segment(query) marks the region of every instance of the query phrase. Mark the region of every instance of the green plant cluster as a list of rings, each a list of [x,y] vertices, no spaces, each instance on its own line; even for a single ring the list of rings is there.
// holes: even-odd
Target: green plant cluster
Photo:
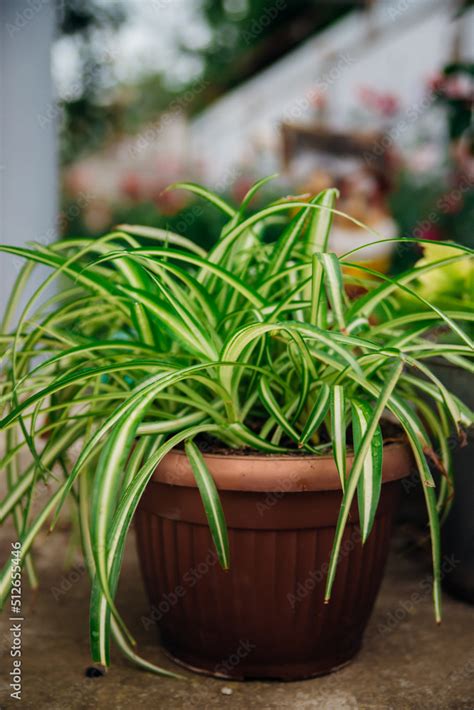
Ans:
[[[429,361],[435,355],[472,372],[473,343],[463,327],[474,319],[473,312],[438,308],[411,287],[412,283],[444,266],[471,260],[472,251],[457,245],[445,256],[391,278],[362,265],[354,251],[338,257],[327,249],[338,192],[327,189],[307,202],[286,197],[249,215],[249,204],[266,180],[254,185],[237,209],[203,187],[187,183],[178,185],[209,201],[227,219],[218,241],[208,251],[176,233],[149,227],[124,226],[98,239],[68,238],[48,246],[0,247],[2,253],[26,259],[5,313],[1,339],[3,362],[1,427],[9,443],[1,467],[7,469],[7,491],[0,505],[0,522],[12,515],[22,544],[21,557],[32,582],[36,583],[33,543],[43,524],[53,527],[66,500],[77,508],[83,549],[92,584],[90,632],[93,660],[108,666],[111,634],[126,656],[149,670],[166,673],[139,656],[115,602],[125,541],[135,510],[158,463],[174,447],[183,445],[190,460],[222,567],[231,564],[225,521],[218,493],[199,446],[204,436],[223,447],[250,448],[263,454],[334,455],[343,493],[326,586],[326,599],[330,599],[341,542],[353,500],[359,505],[363,542],[371,532],[382,483],[383,423],[388,419],[396,423],[411,448],[423,486],[432,540],[436,618],[441,618],[439,521],[449,507],[453,485],[448,438],[454,431],[461,439],[473,413],[431,372]],[[50,273],[17,314],[18,304],[36,265],[49,267]],[[427,336],[440,325],[454,332],[454,342],[439,344]],[[409,294],[421,307],[400,315],[398,294]],[[0,594],[4,600],[10,587],[11,568],[7,563],[0,577]],[[32,503],[44,480],[52,483],[39,511]],[[267,234],[281,215],[291,215],[277,236],[269,240]],[[441,484],[435,486],[430,464],[442,471]],[[346,466],[348,448],[354,448],[354,461],[349,471]],[[20,454],[29,449],[33,457],[26,467]],[[45,298],[55,280],[62,288]],[[380,239],[368,230],[369,243]]]

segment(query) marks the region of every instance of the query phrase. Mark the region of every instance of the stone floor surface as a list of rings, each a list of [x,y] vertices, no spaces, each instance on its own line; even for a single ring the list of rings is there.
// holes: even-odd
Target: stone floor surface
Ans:
[[[382,589],[367,632],[363,649],[352,663],[337,673],[317,679],[290,683],[268,682],[229,682],[191,674],[183,681],[160,678],[136,669],[115,653],[111,669],[104,677],[88,678],[85,672],[90,663],[87,638],[88,582],[80,564],[67,571],[64,565],[67,546],[65,533],[39,539],[37,558],[42,587],[34,596],[25,589],[23,601],[23,681],[21,702],[9,697],[8,674],[11,667],[8,614],[0,616],[0,708],[63,710],[151,708],[162,710],[210,710],[217,707],[226,710],[364,710],[474,710],[474,608],[445,596],[443,622],[439,627],[434,623],[430,593],[427,589],[428,569],[410,553],[394,545]],[[169,668],[174,668],[155,643],[155,628],[145,630],[139,619],[149,611],[132,541],[126,555],[118,603],[137,638],[142,655]],[[0,559],[4,560],[10,547],[11,531],[4,530]]]

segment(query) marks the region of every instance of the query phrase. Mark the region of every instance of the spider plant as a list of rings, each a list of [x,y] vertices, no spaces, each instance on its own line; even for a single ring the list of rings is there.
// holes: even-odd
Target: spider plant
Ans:
[[[363,542],[370,533],[380,493],[383,450],[382,423],[388,418],[397,423],[410,445],[423,486],[432,541],[435,619],[441,619],[439,520],[449,507],[453,484],[446,441],[452,430],[460,437],[473,418],[466,406],[446,389],[425,363],[435,354],[472,371],[473,344],[462,325],[474,318],[468,311],[441,310],[411,288],[410,283],[444,265],[472,258],[472,252],[458,245],[448,256],[392,277],[375,272],[358,260],[357,249],[338,257],[327,248],[338,191],[330,188],[310,199],[285,198],[251,214],[248,206],[265,179],[254,185],[237,209],[201,187],[187,182],[174,185],[207,200],[227,216],[226,227],[208,253],[175,232],[125,225],[98,239],[73,238],[27,248],[2,246],[3,254],[26,259],[5,312],[1,339],[3,360],[1,427],[8,443],[3,460],[7,491],[0,505],[0,522],[11,516],[22,544],[21,557],[32,584],[36,584],[33,543],[44,524],[53,528],[66,501],[77,509],[83,550],[91,581],[90,637],[93,660],[108,666],[111,635],[128,658],[153,672],[168,673],[136,655],[134,641],[114,603],[125,542],[138,503],[159,461],[174,447],[183,445],[192,466],[221,566],[231,565],[225,522],[219,496],[199,447],[204,437],[232,449],[250,448],[264,454],[319,455],[333,451],[342,487],[342,502],[326,583],[326,600],[330,600],[342,538],[352,502],[358,500]],[[20,310],[19,304],[36,264],[52,270]],[[455,332],[458,342],[436,345],[425,336],[440,323]],[[396,316],[396,296],[403,291],[421,305],[408,315]],[[3,602],[10,588],[11,568],[7,562],[0,576],[0,594]],[[270,241],[267,227],[282,224],[279,236]],[[347,448],[354,448],[355,457],[350,472],[346,468]],[[441,470],[441,483],[435,488],[432,466]],[[47,490],[46,502],[34,501],[38,489]],[[52,297],[50,286],[55,280],[61,287]],[[368,243],[381,240],[369,230]],[[29,465],[21,465],[29,451]]]

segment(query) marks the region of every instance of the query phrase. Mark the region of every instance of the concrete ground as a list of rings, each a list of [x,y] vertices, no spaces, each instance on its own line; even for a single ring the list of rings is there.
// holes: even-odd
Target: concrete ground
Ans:
[[[23,601],[23,682],[21,702],[9,698],[8,675],[11,668],[8,610],[1,619],[0,708],[45,708],[52,710],[97,708],[111,710],[140,707],[164,710],[225,708],[229,710],[256,708],[263,710],[402,710],[414,708],[474,710],[474,608],[444,597],[444,623],[438,628],[434,622],[428,585],[429,571],[425,564],[395,543],[381,593],[366,635],[364,647],[353,663],[337,673],[314,680],[290,683],[266,682],[228,682],[191,674],[183,681],[160,678],[136,669],[115,653],[110,671],[103,677],[90,678],[84,673],[89,665],[87,632],[88,581],[80,566],[66,572],[64,565],[67,545],[65,534],[60,532],[39,541],[37,559],[43,585],[35,596],[25,589]],[[134,548],[131,543],[125,560],[119,599],[119,604],[136,635],[142,655],[169,668],[175,668],[156,645],[154,629],[145,630],[139,620],[148,610]],[[2,561],[9,552],[12,531],[3,530]]]

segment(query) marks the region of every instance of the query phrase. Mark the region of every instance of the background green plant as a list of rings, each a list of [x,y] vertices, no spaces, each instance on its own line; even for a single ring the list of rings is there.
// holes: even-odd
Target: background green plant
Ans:
[[[252,187],[238,208],[193,183],[178,185],[209,201],[227,219],[219,239],[208,251],[174,232],[128,225],[99,239],[79,238],[25,248],[1,246],[3,252],[26,260],[6,310],[1,337],[4,371],[0,403],[5,410],[0,425],[6,433],[8,446],[2,464],[7,470],[7,492],[0,506],[0,522],[12,515],[22,547],[22,559],[33,585],[37,584],[32,553],[33,540],[47,521],[52,529],[66,500],[77,507],[83,550],[92,583],[90,634],[93,659],[108,666],[111,633],[126,656],[150,671],[168,673],[137,656],[133,639],[114,603],[125,541],[137,505],[159,461],[173,448],[183,443],[195,476],[222,567],[231,564],[226,527],[218,493],[200,449],[204,437],[222,447],[251,448],[266,454],[295,453],[313,455],[333,453],[339,472],[343,495],[326,586],[326,599],[330,599],[341,542],[352,501],[358,497],[363,542],[370,533],[380,493],[383,452],[382,423],[389,418],[398,425],[411,447],[423,486],[432,540],[435,614],[441,619],[439,521],[449,508],[453,486],[448,438],[453,430],[462,439],[463,429],[472,422],[472,413],[431,373],[428,362],[435,354],[472,372],[473,344],[464,327],[474,319],[472,311],[441,310],[410,287],[413,282],[436,269],[472,258],[471,250],[457,245],[448,255],[391,278],[354,261],[354,251],[340,257],[326,251],[338,193],[328,189],[307,202],[278,200],[248,216],[249,204],[266,179]],[[35,265],[50,266],[51,272],[17,316],[19,300]],[[54,481],[42,510],[31,504],[42,481]],[[441,325],[456,336],[449,343],[437,344],[425,336]],[[408,294],[421,306],[408,314],[400,311],[399,293]],[[7,563],[0,577],[0,595],[4,601],[10,586],[11,567]],[[275,239],[267,236],[279,216],[293,215]],[[60,278],[63,288],[45,300],[49,286]],[[350,472],[346,470],[346,448],[354,448],[355,456]],[[441,470],[441,482],[436,489],[429,464]],[[29,449],[33,459],[27,467],[21,465],[20,453]],[[368,240],[379,241],[374,231]]]

